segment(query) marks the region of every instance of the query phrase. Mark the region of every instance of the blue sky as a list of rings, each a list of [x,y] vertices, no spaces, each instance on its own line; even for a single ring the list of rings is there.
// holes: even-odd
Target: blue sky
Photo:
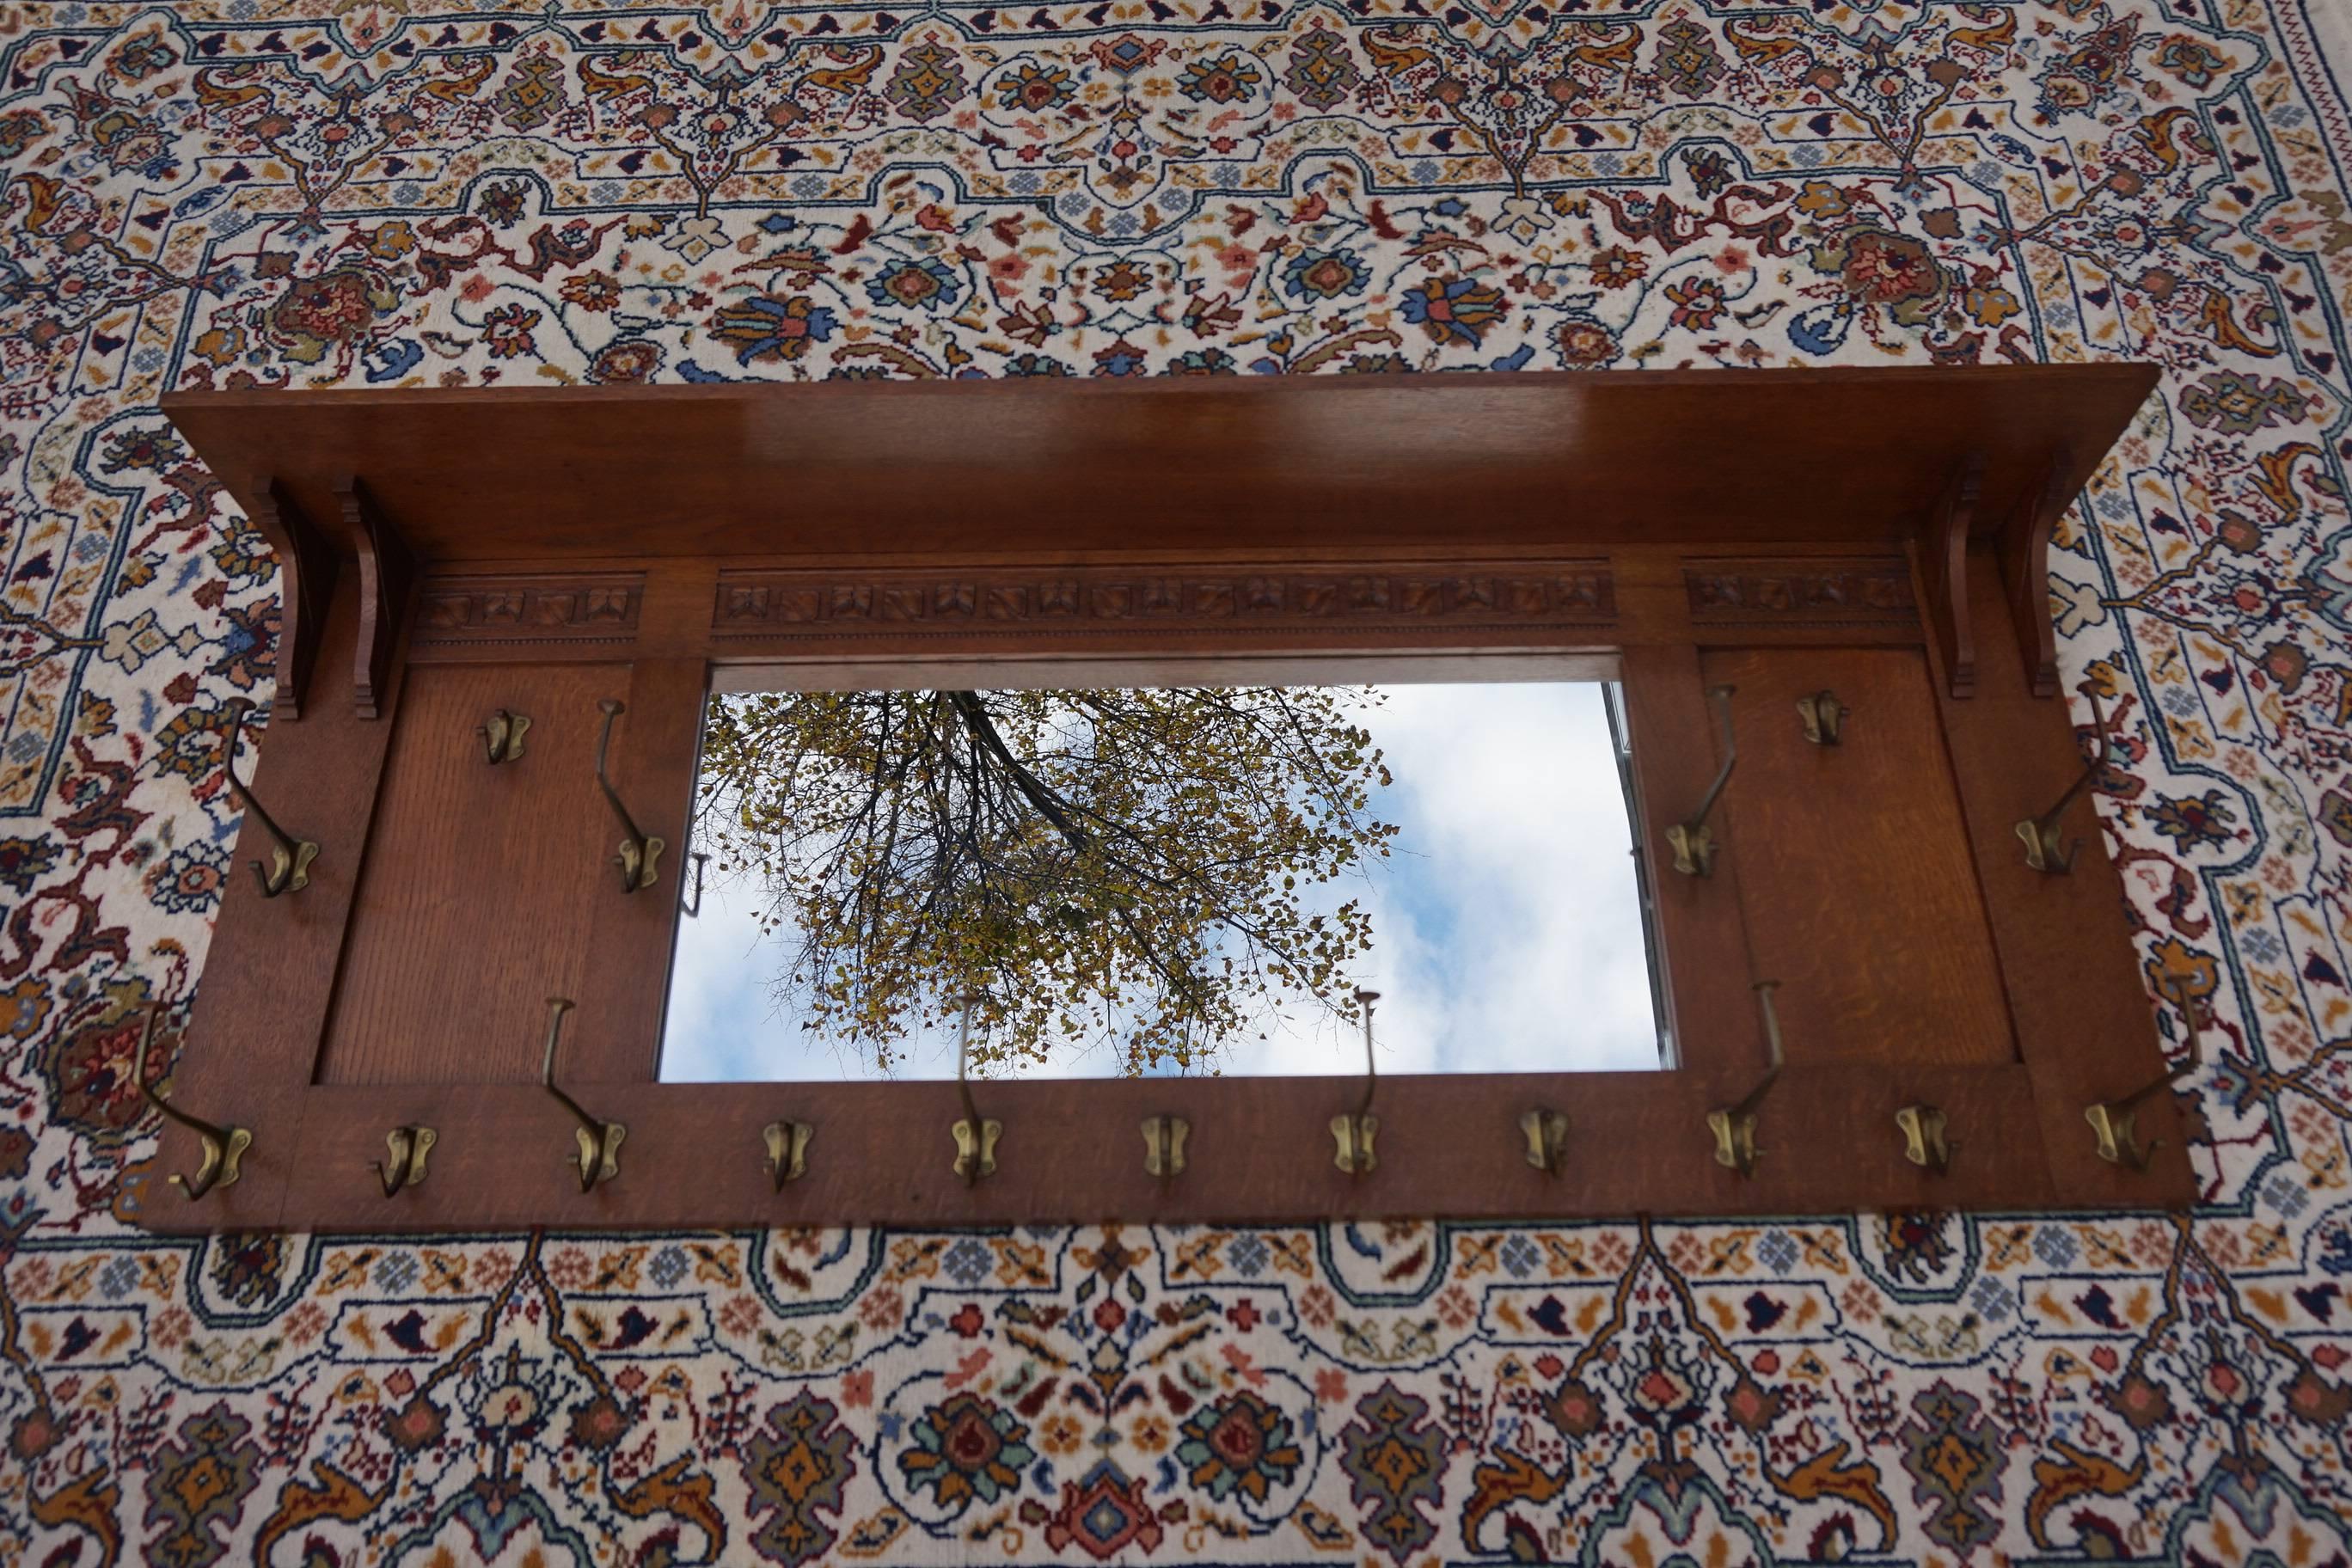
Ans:
[[[1402,828],[1388,861],[1324,889],[1328,905],[1360,897],[1371,907],[1375,943],[1358,981],[1381,993],[1375,1034],[1382,1073],[1651,1069],[1659,1064],[1625,815],[1599,682],[1383,684],[1384,702],[1357,713],[1384,753],[1395,782],[1374,797],[1373,812]],[[681,920],[661,1062],[664,1081],[829,1081],[877,1076],[871,1065],[803,1029],[772,1001],[770,981],[790,949],[791,931],[760,936],[754,889],[724,887],[712,879],[698,919]],[[1285,1028],[1228,1047],[1218,1068],[1228,1076],[1350,1074],[1361,1071],[1361,1035],[1300,1003]],[[952,1036],[908,1041],[897,1079],[953,1077]],[[1048,1076],[1101,1076],[1116,1067],[1099,1049],[1057,1062]]]

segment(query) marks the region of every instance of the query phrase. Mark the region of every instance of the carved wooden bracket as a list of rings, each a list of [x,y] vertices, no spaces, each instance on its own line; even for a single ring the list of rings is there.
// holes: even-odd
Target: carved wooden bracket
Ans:
[[[2054,449],[2041,481],[2025,491],[2008,520],[1998,545],[2000,566],[2028,686],[2037,699],[2055,696],[2059,688],[2053,628],[2049,604],[2049,549],[2057,520],[2074,499],[2065,485],[2073,466],[2066,447]]]
[[[358,557],[360,623],[354,650],[354,710],[360,719],[378,719],[401,619],[407,606],[415,572],[414,558],[399,532],[379,509],[360,479],[347,476],[334,485],[346,532]]]
[[[2068,448],[2063,445],[2051,451],[2036,479],[2020,495],[1992,541],[2011,629],[2018,642],[2027,688],[2035,698],[2050,698],[2058,692],[2054,629],[2049,607],[2049,548],[2057,520],[2074,498],[2066,486],[2074,467]],[[1977,681],[1975,641],[1968,595],[1966,560],[1985,469],[1981,457],[1971,456],[1961,464],[1920,531],[1919,545],[1928,614],[1953,699],[1971,696]]]
[[[264,536],[279,561],[283,580],[277,670],[278,687],[271,709],[272,721],[299,721],[340,563],[340,554],[284,485],[274,478],[256,483],[248,519]]]
[[[1926,521],[1920,539],[1922,573],[1928,598],[1928,619],[1938,647],[1951,697],[1963,700],[1973,694],[1977,677],[1974,637],[1967,594],[1966,557],[1971,526],[1979,500],[1984,466],[1982,454],[1970,454],[1954,472],[1937,507]]]

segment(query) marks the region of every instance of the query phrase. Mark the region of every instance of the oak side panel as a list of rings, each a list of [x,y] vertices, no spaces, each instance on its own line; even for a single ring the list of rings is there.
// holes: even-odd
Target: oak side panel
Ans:
[[[2060,1203],[2106,1205],[2126,1203],[2187,1205],[2196,1194],[2174,1096],[2158,1092],[2138,1109],[2142,1137],[2163,1142],[2148,1171],[2133,1172],[2098,1161],[2084,1107],[2137,1089],[2164,1069],[2149,996],[2132,941],[2125,892],[2091,799],[2075,802],[2067,826],[2084,841],[2071,875],[2045,875],[2027,867],[2014,825],[2046,810],[2078,773],[2091,737],[2076,731],[2068,697],[2033,698],[2014,637],[1979,639],[1977,689],[1970,699],[1937,699],[2022,1059],[2031,1072],[2053,1183]],[[2009,612],[1995,561],[1982,554],[1969,558],[1969,601],[1979,626],[2001,626]]]
[[[354,715],[346,683],[357,630],[356,572],[344,570],[325,606],[309,713],[249,731],[236,768],[287,833],[320,845],[304,889],[262,898],[246,862],[268,861],[273,843],[251,812],[242,819],[225,895],[199,981],[185,1042],[172,1075],[174,1103],[215,1123],[244,1126],[255,1135],[238,1183],[191,1205],[156,1181],[146,1210],[204,1209],[207,1226],[273,1224],[292,1164],[305,1097],[320,1048],[394,727],[391,718],[364,721]],[[158,1171],[194,1172],[199,1156],[194,1136],[165,1122]],[[383,704],[387,716],[397,712],[404,686],[396,662]]]
[[[1636,848],[1646,858],[1674,1039],[1674,1064],[1699,1069],[1761,1070],[1769,1058],[1750,984],[1753,979],[1739,898],[1741,862],[1735,846],[1718,855],[1711,878],[1676,874],[1665,831],[1695,810],[1719,765],[1717,720],[1704,692],[1698,649],[1685,645],[1627,648],[1623,659],[1622,680],[1642,832]]]
[[[491,1083],[536,1081],[548,994],[575,993],[585,974],[594,909],[619,879],[607,865],[620,836],[593,776],[601,697],[626,695],[627,666],[422,667],[412,670],[318,1074],[320,1083]],[[530,718],[521,758],[490,766],[477,730],[499,707]]]
[[[1790,1063],[1996,1065],[2017,1059],[1998,967],[1923,653],[1908,649],[1819,648],[1709,652],[1702,660],[1706,684],[1732,684],[1739,763],[1726,795],[1732,843],[1742,856],[1739,887],[1759,978],[1780,981],[1774,1000]],[[1842,744],[1817,745],[1805,739],[1796,700],[1826,689],[1850,709]]]

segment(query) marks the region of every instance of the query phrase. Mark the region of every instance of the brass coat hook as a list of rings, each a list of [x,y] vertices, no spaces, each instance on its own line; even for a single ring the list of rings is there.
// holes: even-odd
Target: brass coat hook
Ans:
[[[289,891],[299,891],[309,886],[308,871],[320,849],[316,842],[295,839],[282,829],[252,794],[248,786],[236,777],[234,764],[252,702],[238,697],[226,704],[231,724],[223,767],[234,802],[255,817],[273,842],[270,869],[265,874],[259,860],[248,862],[263,897],[272,899]]]
[[[484,725],[478,727],[476,733],[484,744],[488,764],[497,765],[520,760],[524,753],[524,737],[531,723],[531,719],[502,708],[495,710]]]
[[[1564,1164],[1568,1119],[1564,1113],[1547,1108],[1537,1108],[1524,1112],[1518,1121],[1527,1144],[1525,1158],[1529,1164],[1554,1177],[1559,1174]]]
[[[1714,1139],[1716,1163],[1745,1177],[1752,1175],[1760,1152],[1756,1141],[1759,1106],[1775,1083],[1785,1060],[1780,1032],[1771,997],[1780,982],[1765,981],[1754,984],[1770,1053],[1770,1065],[1766,1074],[1748,1094],[1735,1105],[1708,1112],[1706,1122]]]
[[[814,1131],[812,1124],[779,1120],[766,1124],[761,1135],[768,1155],[767,1165],[774,1191],[781,1193],[786,1184],[805,1175],[808,1145]]]
[[[1140,1125],[1145,1146],[1144,1167],[1149,1175],[1164,1178],[1182,1173],[1186,1165],[1185,1147],[1190,1130],[1189,1121],[1181,1117],[1161,1115],[1146,1118]]]
[[[2082,772],[2049,810],[2038,816],[2016,823],[2015,832],[2025,844],[2025,861],[2031,868],[2047,874],[2068,874],[2083,842],[2079,837],[2068,844],[2059,827],[2063,814],[2095,780],[2108,760],[2111,745],[2097,693],[2087,691],[2094,716],[2094,749]]]
[[[564,1015],[576,1005],[569,998],[549,997],[550,1015],[542,1064],[542,1087],[578,1120],[573,1132],[577,1145],[576,1163],[581,1192],[587,1194],[596,1186],[618,1177],[618,1152],[626,1132],[625,1124],[595,1118],[554,1081],[554,1066]]]
[[[682,895],[677,905],[682,913],[688,918],[698,918],[703,891],[704,873],[709,856],[708,852],[694,852],[689,857],[694,865],[693,897],[690,904]]]
[[[192,1179],[173,1173],[166,1179],[191,1201],[200,1200],[216,1186],[232,1186],[240,1179],[240,1161],[253,1142],[250,1131],[233,1125],[225,1128],[185,1112],[170,1104],[166,1094],[149,1084],[147,1067],[153,1035],[162,1008],[160,1004],[150,1004],[145,1012],[134,1075],[144,1099],[161,1114],[198,1136],[202,1151],[198,1170]]]
[[[2137,1109],[2158,1093],[2195,1073],[2204,1064],[2201,1039],[2194,1003],[2184,982],[2168,992],[2181,1009],[2189,1038],[2190,1059],[2117,1100],[2101,1102],[2085,1108],[2084,1115],[2094,1130],[2098,1158],[2136,1172],[2147,1170],[2162,1140],[2152,1141],[2144,1146],[2137,1141]]]
[[[1666,838],[1674,852],[1673,868],[1679,874],[1709,878],[1718,848],[1707,820],[1732,773],[1738,757],[1730,700],[1736,689],[1728,684],[1709,688],[1708,696],[1717,707],[1722,731],[1724,756],[1720,768],[1695,813],[1684,822],[1667,828]]]
[[[609,780],[606,763],[610,736],[614,719],[626,710],[624,704],[615,699],[602,699],[598,705],[604,717],[596,756],[596,780],[623,827],[624,835],[614,861],[622,873],[623,891],[628,894],[654,885],[657,879],[657,860],[666,845],[661,837],[646,836],[638,828]]]
[[[1329,1125],[1335,1140],[1335,1166],[1352,1176],[1360,1176],[1377,1170],[1375,1141],[1380,1122],[1370,1112],[1378,1082],[1373,1037],[1373,1011],[1381,994],[1359,987],[1352,995],[1361,1007],[1367,1070],[1362,1100],[1355,1110],[1334,1117]]]
[[[437,1141],[437,1131],[428,1125],[406,1124],[394,1129],[385,1135],[391,1162],[371,1162],[371,1167],[378,1173],[384,1197],[393,1197],[404,1188],[421,1184],[425,1176],[426,1158]]]
[[[1827,689],[1797,699],[1796,706],[1800,714],[1805,739],[1815,745],[1832,746],[1841,744],[1843,720],[1852,712]]]
[[[951,1133],[957,1151],[952,1169],[967,1186],[996,1172],[995,1146],[1003,1131],[1001,1121],[980,1118],[968,1079],[968,1065],[971,1005],[976,998],[968,996],[964,998],[959,1038],[958,1085],[965,1117],[952,1125]]]
[[[1948,1136],[1948,1118],[1942,1109],[1924,1103],[1915,1103],[1897,1110],[1895,1120],[1905,1139],[1905,1157],[1911,1163],[1938,1174],[1949,1173],[1953,1144]]]

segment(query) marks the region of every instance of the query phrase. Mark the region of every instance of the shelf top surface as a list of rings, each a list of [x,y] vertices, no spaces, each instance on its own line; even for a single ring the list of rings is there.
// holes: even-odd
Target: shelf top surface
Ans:
[[[999,557],[1433,547],[1468,538],[1502,550],[1653,542],[1739,546],[1789,539],[1881,549],[1901,539],[1971,453],[1984,459],[1982,531],[2064,455],[2069,491],[2084,482],[2155,385],[2154,366],[2104,364],[1119,380],[763,383],[657,386],[183,392],[163,398],[165,412],[242,504],[275,479],[321,525],[331,523],[338,482],[355,475],[425,563],[627,557]]]

